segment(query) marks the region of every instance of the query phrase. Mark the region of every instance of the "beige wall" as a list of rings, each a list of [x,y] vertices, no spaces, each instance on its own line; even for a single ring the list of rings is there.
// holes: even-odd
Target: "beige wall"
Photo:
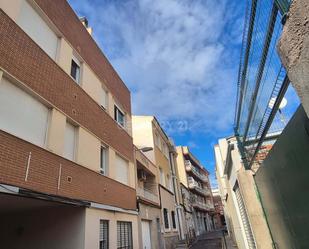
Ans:
[[[71,69],[71,62],[73,53],[73,49],[72,48],[64,38],[62,37],[59,42],[58,45],[58,51],[57,60],[59,65],[66,73],[70,75]]]
[[[106,88],[104,87],[100,81],[89,67],[88,65],[84,63],[83,68],[82,86],[85,91],[100,105],[101,105],[101,95],[102,87]]]
[[[150,147],[154,148],[154,140],[152,130],[152,123],[153,117],[151,116],[132,116],[132,127],[133,141],[134,145],[140,148],[146,147]],[[151,162],[155,164],[155,160],[154,151],[151,151],[144,153]]]
[[[7,15],[16,22],[19,15],[20,10],[21,6],[21,4],[23,0],[13,0],[15,1],[7,0],[0,0],[0,6]]]
[[[133,241],[133,248],[139,248],[139,240],[137,230],[138,232],[138,216],[136,215],[118,212],[102,210],[101,209],[87,208],[85,216],[85,249],[99,248],[99,237],[100,219],[109,220],[109,242],[110,248],[117,248],[117,221],[123,221],[132,222],[132,226],[133,234],[132,233]]]
[[[177,146],[177,165],[179,177],[180,184],[181,182],[187,189],[188,187],[187,176],[185,168],[184,160],[183,151],[181,146]]]
[[[139,206],[139,229],[138,231],[140,244],[140,248],[142,248],[142,232],[141,221],[143,220],[148,221],[151,223],[150,224],[151,244],[153,249],[160,248],[159,246],[159,242],[157,224],[157,218],[160,218],[159,222],[161,222],[160,215],[161,217],[161,211],[159,207],[157,208],[145,205],[145,204],[140,203]]]

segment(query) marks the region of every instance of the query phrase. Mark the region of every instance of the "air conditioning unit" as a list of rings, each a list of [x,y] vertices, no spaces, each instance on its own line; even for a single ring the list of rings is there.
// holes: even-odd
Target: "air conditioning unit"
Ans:
[[[139,178],[140,181],[146,181],[147,176],[146,178],[146,172],[144,171],[140,171]]]

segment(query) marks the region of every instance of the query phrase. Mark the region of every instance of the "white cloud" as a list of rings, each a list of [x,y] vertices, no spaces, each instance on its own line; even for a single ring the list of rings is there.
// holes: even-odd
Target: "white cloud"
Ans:
[[[105,49],[113,65],[132,92],[133,114],[141,114],[156,115],[160,121],[169,122],[170,131],[181,131],[178,126],[189,128],[215,132],[231,128],[235,104],[236,78],[239,56],[230,46],[234,44],[239,45],[241,35],[240,22],[236,14],[238,6],[226,0],[194,0],[141,0],[103,1],[101,5],[95,2],[70,0],[78,12],[86,14],[95,31],[95,38],[103,49]]]

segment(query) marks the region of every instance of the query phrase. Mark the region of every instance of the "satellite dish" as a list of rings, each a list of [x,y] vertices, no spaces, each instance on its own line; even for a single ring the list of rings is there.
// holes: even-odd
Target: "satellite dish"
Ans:
[[[283,98],[279,106],[279,108],[280,110],[284,108],[287,104],[287,99],[285,98]],[[274,105],[276,100],[276,97],[274,97],[270,99],[269,104],[268,103],[269,108],[273,108]]]
[[[280,104],[279,109],[283,109],[287,104],[287,99],[285,98],[283,98]]]

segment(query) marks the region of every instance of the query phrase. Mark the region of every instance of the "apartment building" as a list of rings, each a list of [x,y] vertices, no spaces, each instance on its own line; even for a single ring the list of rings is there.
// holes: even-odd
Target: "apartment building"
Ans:
[[[137,182],[136,186],[138,207],[139,215],[139,229],[138,231],[141,248],[145,249],[156,248],[163,248],[162,238],[161,233],[161,213],[159,193],[158,184],[159,184],[158,175],[158,170],[155,164],[148,159],[143,153],[143,151],[151,150],[154,148],[148,147],[142,148],[135,148],[136,162],[136,170]]]
[[[132,118],[133,140],[135,145],[139,148],[149,147],[153,149],[143,153],[155,166],[157,170],[159,188],[158,186],[159,193],[161,220],[160,224],[158,227],[162,238],[158,248],[174,248],[175,244],[182,238],[184,238],[183,229],[183,216],[179,202],[180,195],[179,194],[179,183],[177,180],[177,173],[175,165],[176,161],[176,151],[174,146],[154,116],[133,116]]]
[[[132,132],[130,127],[131,113],[130,92],[110,64],[85,27],[65,0],[17,0],[13,1],[1,0],[0,7],[0,188],[1,245],[5,247],[28,248],[90,249],[95,248],[139,248],[138,233],[138,219],[136,205],[135,174]]]
[[[194,234],[199,235],[207,231],[213,230],[213,222],[212,217],[214,209],[213,201],[208,171],[203,167],[196,157],[192,154],[187,146],[177,146],[177,163],[180,185],[181,183],[181,191],[185,201],[183,205],[188,208],[186,208],[187,231],[192,235],[192,226],[190,220],[193,220],[194,226]]]
[[[213,218],[214,224],[215,229],[219,230],[226,229],[226,224],[224,214],[223,204],[222,202],[220,193],[218,188],[212,190],[213,199],[215,211]]]
[[[229,234],[233,240],[237,245],[239,249],[265,248],[273,248],[272,240],[262,208],[254,180],[254,170],[245,170],[237,145],[237,141],[236,137],[230,137],[228,138],[220,139],[214,148],[216,163],[216,174],[218,182],[219,190],[223,204],[226,221]]]

